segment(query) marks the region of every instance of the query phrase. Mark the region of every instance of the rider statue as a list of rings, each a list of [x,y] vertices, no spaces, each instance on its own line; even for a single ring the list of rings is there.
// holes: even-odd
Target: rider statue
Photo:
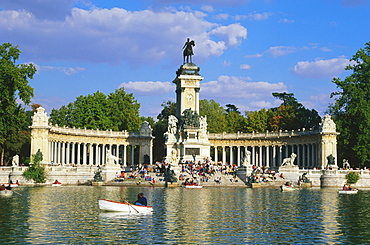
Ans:
[[[187,42],[184,44],[183,49],[184,49],[183,54],[183,63],[185,63],[185,57],[186,59],[186,63],[189,63],[189,60],[191,64],[192,62],[192,55],[194,55],[193,50],[193,46],[195,46],[195,44],[194,40],[190,41],[190,38],[187,38]]]

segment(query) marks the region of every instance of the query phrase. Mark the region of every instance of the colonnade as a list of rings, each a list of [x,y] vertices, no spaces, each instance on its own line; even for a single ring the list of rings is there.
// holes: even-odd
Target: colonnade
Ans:
[[[232,146],[218,145],[214,145],[211,150],[211,157],[216,162],[221,161],[224,163],[228,163],[232,165],[243,166],[243,159],[250,153],[250,160],[249,164],[262,167],[263,166],[271,168],[278,168],[282,163],[284,158],[289,158],[293,152],[297,155],[294,164],[299,166],[301,168],[310,168],[319,167],[318,148],[318,143],[310,143],[306,144],[278,145],[253,146],[241,145]]]
[[[111,154],[118,160],[114,163],[125,166],[132,165],[140,161],[139,159],[135,159],[135,152],[140,152],[140,145],[112,144],[85,143],[75,142],[71,142],[49,141],[49,163],[64,165],[78,165],[76,166],[85,165],[102,165],[106,164],[107,154],[107,150],[110,150],[110,154]]]

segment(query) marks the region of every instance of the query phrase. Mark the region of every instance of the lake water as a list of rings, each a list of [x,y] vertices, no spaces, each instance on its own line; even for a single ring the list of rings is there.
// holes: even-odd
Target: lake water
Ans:
[[[370,190],[361,190],[355,195],[339,195],[336,189],[322,189],[316,188],[297,190],[293,192],[281,192],[276,188],[251,189],[247,188],[210,188],[196,189],[174,188],[124,187],[62,186],[60,187],[25,187],[13,188],[21,195],[15,194],[11,197],[0,197],[0,244],[295,244],[370,244]],[[101,198],[119,201],[123,198],[134,201],[138,192],[144,192],[150,204],[155,208],[152,215],[127,215],[101,212],[98,208],[97,199]]]

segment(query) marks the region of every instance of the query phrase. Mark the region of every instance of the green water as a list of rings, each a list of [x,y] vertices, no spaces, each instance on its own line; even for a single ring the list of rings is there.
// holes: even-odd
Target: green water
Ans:
[[[278,189],[218,188],[189,189],[181,188],[119,187],[96,187],[80,186],[76,187],[63,186],[59,187],[24,187],[14,188],[19,194],[14,193],[13,197],[0,197],[0,244],[172,244],[370,244],[370,190],[361,190],[355,195],[339,195],[336,189],[304,189],[291,192],[282,192]],[[144,192],[149,202],[155,208],[152,215],[126,215],[119,213],[105,213],[98,210],[97,199],[102,198],[119,201],[123,198],[134,201],[138,192]]]

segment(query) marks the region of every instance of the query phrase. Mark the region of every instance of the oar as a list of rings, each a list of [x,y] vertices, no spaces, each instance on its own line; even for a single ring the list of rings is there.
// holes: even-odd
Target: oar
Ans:
[[[23,195],[13,190],[13,192],[21,196]]]
[[[141,213],[139,211],[132,206],[132,204],[131,204],[124,199],[122,197],[122,200],[126,203],[133,209],[138,213]]]

